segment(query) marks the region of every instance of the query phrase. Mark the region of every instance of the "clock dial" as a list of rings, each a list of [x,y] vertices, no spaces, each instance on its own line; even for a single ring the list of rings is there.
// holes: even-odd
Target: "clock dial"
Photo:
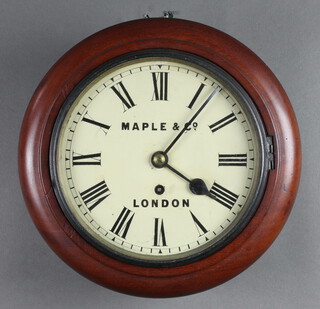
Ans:
[[[110,255],[131,263],[158,267],[189,263],[213,253],[232,240],[247,224],[255,210],[263,193],[266,176],[265,135],[261,121],[248,95],[227,73],[203,59],[181,52],[151,50],[146,52],[126,55],[99,67],[76,87],[64,104],[54,129],[51,148],[51,174],[62,209],[79,233],[97,248]]]

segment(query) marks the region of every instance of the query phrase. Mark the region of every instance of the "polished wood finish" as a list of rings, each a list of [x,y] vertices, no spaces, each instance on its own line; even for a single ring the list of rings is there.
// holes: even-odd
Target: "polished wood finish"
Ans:
[[[274,240],[282,228],[291,210],[297,190],[300,176],[301,152],[299,132],[294,114],[287,96],[275,76],[255,54],[236,40],[218,30],[193,22],[175,19],[144,19],[117,25],[99,32],[81,42],[64,55],[50,70],[39,85],[27,109],[21,130],[19,150],[19,166],[21,185],[27,206],[35,224],[46,241],[59,257],[81,274],[99,284],[118,291],[141,296],[158,297],[166,297],[190,294],[210,288],[226,281],[240,273],[261,256]],[[256,213],[248,225],[235,240],[215,254],[200,261],[184,266],[162,269],[141,267],[122,263],[105,255],[87,243],[73,228],[63,214],[55,197],[50,179],[48,157],[51,132],[60,107],[75,85],[97,66],[117,56],[130,52],[149,48],[161,48],[181,50],[201,56],[220,66],[230,74],[244,87],[255,103],[265,124],[268,135],[273,136],[275,147],[275,169],[270,171],[267,185],[264,197]]]

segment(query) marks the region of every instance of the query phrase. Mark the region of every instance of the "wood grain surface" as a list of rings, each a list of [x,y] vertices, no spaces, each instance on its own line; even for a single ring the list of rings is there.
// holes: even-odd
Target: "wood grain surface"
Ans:
[[[56,254],[74,269],[96,283],[115,290],[135,295],[153,297],[170,297],[195,293],[218,285],[232,278],[244,270],[260,257],[271,244],[281,230],[291,210],[299,184],[301,161],[301,151],[299,131],[293,110],[286,94],[276,78],[264,63],[251,51],[238,41],[223,33],[207,26],[185,20],[160,18],[137,20],[117,25],[99,32],[81,42],[65,54],[50,70],[37,88],[27,109],[21,130],[19,149],[19,167],[21,186],[28,209],[35,224],[46,241]],[[205,58],[221,67],[235,78],[252,98],[264,122],[267,134],[273,137],[275,149],[275,169],[270,170],[268,181],[262,202],[252,220],[236,239],[218,252],[202,260],[184,266],[167,268],[149,268],[126,264],[106,256],[86,242],[73,228],[64,216],[54,195],[49,173],[49,150],[51,133],[58,113],[66,98],[78,82],[99,65],[115,57],[134,51],[158,48],[182,50]]]

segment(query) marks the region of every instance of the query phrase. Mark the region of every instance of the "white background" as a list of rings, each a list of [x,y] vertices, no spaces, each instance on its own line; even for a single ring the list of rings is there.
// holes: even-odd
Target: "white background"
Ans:
[[[320,158],[319,118],[320,110],[320,4],[319,0],[229,0],[167,1],[141,0],[131,1],[91,0],[48,1],[32,0],[0,0],[0,129],[0,200],[0,308],[91,308],[151,308],[155,309],[224,308],[319,308],[320,300],[319,288],[320,284],[319,208]],[[105,289],[87,280],[65,265],[48,247],[34,226],[25,207],[19,185],[17,162],[17,147],[20,127],[24,112],[33,92],[44,75],[63,53],[85,37],[102,29],[120,22],[141,18],[146,11],[153,17],[161,16],[164,9],[177,11],[176,17],[200,22],[222,30],[244,43],[263,59],[276,75],[288,93],[297,116],[301,132],[303,152],[303,166],[301,183],[295,206],[285,227],[273,245],[254,265],[232,280],[216,288],[191,296],[169,299],[151,299],[128,296]]]

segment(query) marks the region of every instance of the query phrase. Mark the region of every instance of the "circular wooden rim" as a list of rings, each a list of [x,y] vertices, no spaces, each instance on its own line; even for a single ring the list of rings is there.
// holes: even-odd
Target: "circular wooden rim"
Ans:
[[[30,213],[35,224],[46,241],[55,252],[59,256],[74,269],[96,283],[115,290],[136,295],[154,297],[166,297],[190,294],[210,288],[230,279],[251,265],[271,244],[282,228],[291,210],[297,190],[300,176],[301,154],[299,131],[291,105],[284,91],[278,81],[266,66],[253,52],[231,37],[215,29],[193,22],[175,19],[145,19],[125,23],[103,30],[84,40],[69,51],[51,68],[38,87],[27,109],[20,133],[19,156],[19,171],[22,190]],[[252,220],[236,239],[221,250],[209,257],[191,264],[165,269],[149,268],[126,264],[108,257],[87,243],[73,228],[63,215],[54,194],[49,173],[49,151],[50,139],[55,120],[62,105],[74,86],[96,67],[113,58],[130,52],[151,48],[173,49],[185,51],[207,59],[221,67],[235,78],[252,98],[265,124],[267,134],[273,137],[275,160],[275,169],[271,170],[263,200]]]

